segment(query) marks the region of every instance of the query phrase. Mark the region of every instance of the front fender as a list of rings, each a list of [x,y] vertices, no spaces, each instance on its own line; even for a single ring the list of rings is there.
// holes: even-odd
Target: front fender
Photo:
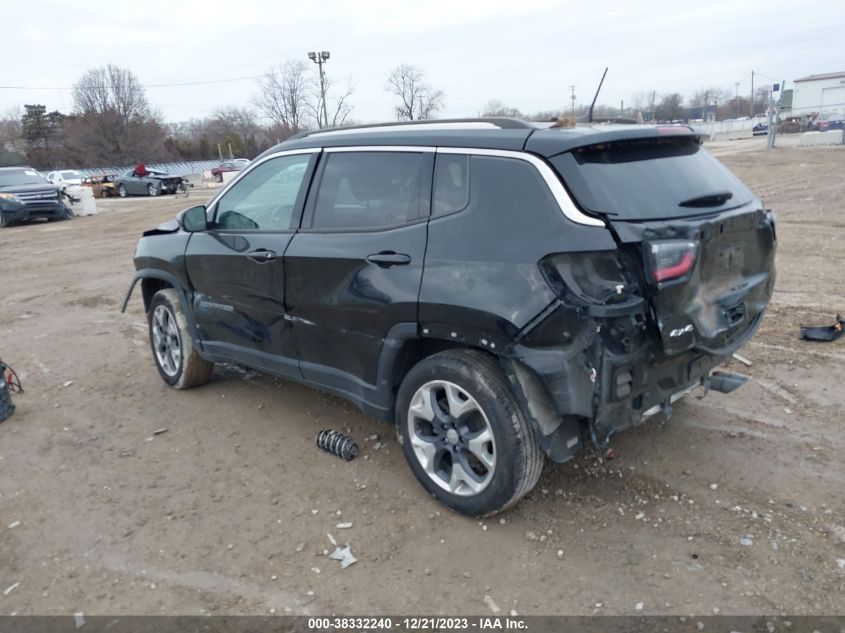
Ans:
[[[141,279],[156,279],[166,283],[170,287],[174,289],[179,293],[183,312],[187,320],[191,336],[201,349],[202,346],[196,326],[191,302],[186,290],[180,281],[176,276],[169,272],[156,269],[142,269],[135,272],[132,279],[121,308],[121,313],[125,313],[126,308],[136,285]],[[145,301],[145,312],[148,307]]]

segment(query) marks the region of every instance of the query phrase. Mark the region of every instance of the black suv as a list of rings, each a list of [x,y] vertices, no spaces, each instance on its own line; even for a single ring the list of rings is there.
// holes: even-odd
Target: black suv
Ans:
[[[177,389],[206,383],[215,361],[235,362],[344,396],[372,416],[394,424],[411,468],[424,487],[444,503],[469,515],[484,515],[506,508],[533,489],[546,456],[559,463],[571,459],[587,436],[600,448],[616,433],[659,412],[670,414],[672,402],[696,386],[727,392],[744,383],[745,377],[713,370],[754,335],[774,288],[775,218],[738,179],[704,149],[696,132],[688,127],[604,126],[550,129],[520,121],[489,119],[375,126],[304,133],[265,152],[205,206],[186,209],[178,218],[144,234],[135,251],[136,273],[126,299],[140,280],[155,361],[163,381]]]
[[[6,227],[14,223],[43,218],[50,220],[69,219],[73,214],[64,204],[59,187],[51,183],[34,169],[26,166],[0,168],[0,227]]]

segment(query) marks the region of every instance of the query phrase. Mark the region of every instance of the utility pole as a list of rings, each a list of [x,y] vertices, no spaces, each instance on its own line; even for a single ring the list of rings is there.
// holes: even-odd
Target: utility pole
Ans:
[[[620,117],[624,117],[624,100],[620,100]]]
[[[323,69],[323,65],[330,57],[330,51],[322,51],[316,52],[312,51],[307,54],[310,60],[318,65],[321,91],[321,97],[323,120],[323,127],[328,127],[327,106],[326,102],[325,81],[325,77]],[[318,115],[318,123],[320,118]]]
[[[735,82],[736,93],[735,102],[735,118],[736,120],[739,116],[739,90],[740,82]]]
[[[569,85],[570,90],[571,112],[573,119],[575,118],[575,102],[576,98],[575,91],[576,85]]]
[[[650,99],[649,112],[649,123],[653,123],[654,117],[654,107],[656,95],[656,91],[652,90]]]
[[[752,69],[751,76],[751,92],[750,111],[750,115],[753,119],[754,113],[754,72]]]

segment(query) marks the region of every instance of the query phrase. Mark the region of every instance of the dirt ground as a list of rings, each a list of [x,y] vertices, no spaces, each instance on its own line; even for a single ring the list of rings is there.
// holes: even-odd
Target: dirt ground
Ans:
[[[493,606],[520,614],[829,614],[845,612],[845,389],[845,343],[813,344],[797,339],[800,324],[828,324],[845,306],[841,267],[845,246],[845,148],[763,150],[763,140],[713,144],[714,151],[779,214],[778,280],[774,300],[760,333],[741,351],[754,365],[731,365],[755,379],[735,394],[684,398],[670,423],[654,420],[617,438],[614,462],[588,450],[568,465],[548,464],[537,488],[513,510],[483,522],[457,516],[426,496],[413,478],[390,429],[333,396],[235,367],[218,367],[209,385],[183,393],[167,389],[157,375],[150,353],[141,301],[136,294],[126,315],[118,311],[132,272],[132,252],[140,233],[204,197],[99,201],[100,215],[59,223],[19,226],[0,231],[0,355],[20,372],[27,393],[13,396],[18,411],[0,426],[0,614],[261,614],[490,613]],[[360,458],[348,464],[316,449],[314,433],[324,427],[349,430],[362,446]],[[345,569],[327,558],[329,534],[350,545],[359,562]]]

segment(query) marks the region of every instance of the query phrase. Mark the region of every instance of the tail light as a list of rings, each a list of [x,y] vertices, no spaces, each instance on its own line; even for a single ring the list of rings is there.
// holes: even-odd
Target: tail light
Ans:
[[[653,280],[658,283],[683,277],[689,273],[694,267],[698,251],[698,242],[683,240],[666,240],[668,241],[651,242],[649,246],[650,266]]]

